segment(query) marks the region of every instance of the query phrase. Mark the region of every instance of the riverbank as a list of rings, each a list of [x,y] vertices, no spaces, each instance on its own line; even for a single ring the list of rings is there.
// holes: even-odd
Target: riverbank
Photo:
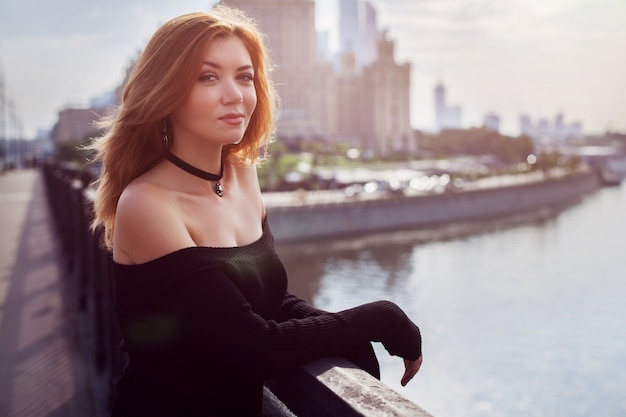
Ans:
[[[347,197],[339,192],[265,194],[264,198],[274,237],[278,244],[285,243],[372,235],[380,232],[407,231],[417,232],[446,225],[440,233],[458,233],[471,227],[471,222],[491,221],[507,217],[528,215],[532,212],[544,217],[560,207],[573,204],[585,195],[602,187],[596,173],[584,171],[573,175],[529,176],[517,176],[504,178],[492,177],[482,182],[468,185],[462,189],[438,194],[396,195],[373,195],[356,198]],[[455,227],[462,230],[449,230]]]

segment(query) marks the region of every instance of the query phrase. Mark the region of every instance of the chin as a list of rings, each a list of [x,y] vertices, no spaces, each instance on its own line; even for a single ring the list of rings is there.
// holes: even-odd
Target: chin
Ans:
[[[231,142],[229,143],[232,145],[236,145],[240,144],[243,140],[243,136],[239,138],[234,140]]]

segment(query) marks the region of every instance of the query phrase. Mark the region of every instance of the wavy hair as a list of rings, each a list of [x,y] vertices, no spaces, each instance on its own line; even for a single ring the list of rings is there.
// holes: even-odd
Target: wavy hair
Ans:
[[[167,148],[163,138],[163,120],[180,105],[192,89],[207,48],[213,39],[234,36],[242,40],[250,56],[255,72],[254,82],[257,98],[257,104],[243,138],[239,143],[225,146],[223,152],[225,157],[237,164],[248,165],[263,160],[274,132],[274,119],[278,102],[270,77],[271,67],[263,36],[252,19],[239,10],[219,5],[210,12],[201,12],[186,14],[169,20],[156,31],[141,54],[124,89],[121,103],[112,115],[100,121],[99,126],[107,132],[92,142],[88,148],[95,150],[95,162],[101,164],[101,174],[95,184],[94,217],[92,229],[104,226],[104,245],[110,249],[112,244],[115,215],[119,198],[124,188],[133,180],[155,166],[164,159]]]

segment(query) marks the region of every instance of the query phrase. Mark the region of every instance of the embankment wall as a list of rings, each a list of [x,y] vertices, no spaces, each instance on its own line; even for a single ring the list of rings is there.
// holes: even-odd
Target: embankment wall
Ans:
[[[295,206],[267,207],[268,215],[275,240],[279,243],[350,236],[387,231],[431,227],[457,221],[483,220],[502,217],[539,209],[544,207],[570,204],[585,195],[598,189],[601,185],[597,174],[586,172],[575,175],[559,178],[549,178],[541,181],[498,187],[439,194],[406,197],[402,196],[374,200],[321,204],[306,204]]]

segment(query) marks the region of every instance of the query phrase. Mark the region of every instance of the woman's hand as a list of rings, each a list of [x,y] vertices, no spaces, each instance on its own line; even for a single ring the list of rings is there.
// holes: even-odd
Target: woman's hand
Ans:
[[[418,359],[412,360],[404,359],[405,369],[404,375],[401,380],[401,385],[406,386],[407,384],[414,376],[419,370],[421,366],[422,362],[422,354]]]

